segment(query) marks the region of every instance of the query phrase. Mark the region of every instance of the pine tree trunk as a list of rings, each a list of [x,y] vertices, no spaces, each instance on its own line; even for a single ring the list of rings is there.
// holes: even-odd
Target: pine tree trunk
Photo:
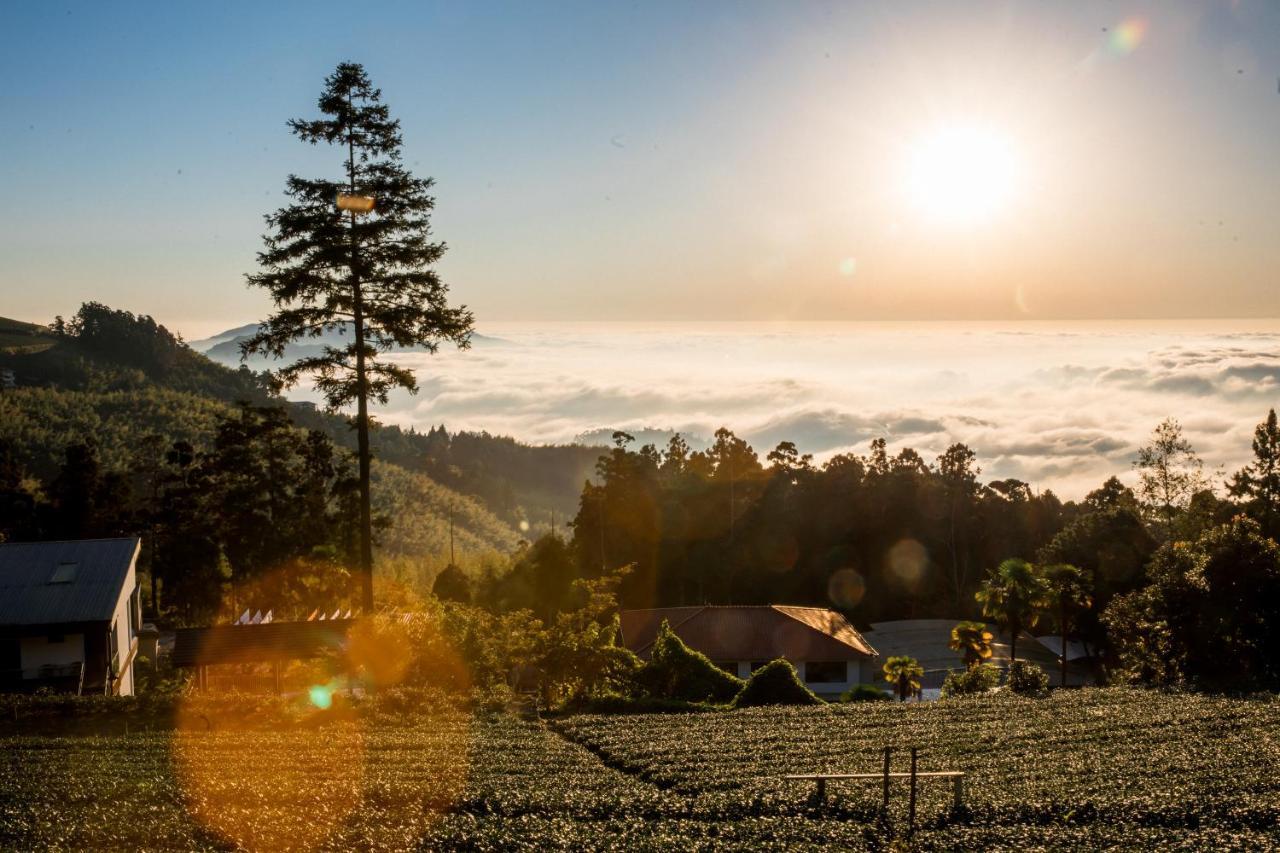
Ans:
[[[1065,687],[1067,684],[1067,636],[1066,609],[1065,604],[1061,607],[1059,625],[1062,634],[1061,641],[1061,673],[1060,686]]]
[[[357,306],[355,323],[357,348],[357,379],[360,389],[357,404],[357,430],[360,491],[360,548],[361,606],[365,615],[372,615],[374,606],[372,577],[373,567],[371,519],[369,427],[367,407],[367,392],[365,386],[365,370],[363,348],[363,318]]]
[[[372,575],[373,571],[368,402],[368,390],[364,348],[365,340],[362,294],[359,280],[358,253],[356,234],[356,214],[354,210],[349,212],[351,240],[351,271],[353,306],[353,320],[356,348],[357,409],[356,426],[357,430],[360,501],[360,552],[361,608],[365,616],[372,616],[374,604]],[[356,194],[354,146],[354,135],[348,130],[348,171],[350,194]],[[348,91],[348,107],[351,108],[351,95]]]

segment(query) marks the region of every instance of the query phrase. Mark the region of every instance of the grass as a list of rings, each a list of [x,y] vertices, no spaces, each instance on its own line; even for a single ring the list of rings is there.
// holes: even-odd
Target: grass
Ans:
[[[834,707],[756,709],[718,713],[567,717],[545,725],[508,716],[441,710],[425,715],[299,723],[279,730],[168,730],[101,736],[11,733],[0,741],[0,848],[228,849],[318,845],[327,848],[567,848],[664,849],[698,847],[761,849],[833,845],[860,850],[906,845],[905,790],[898,784],[888,820],[880,820],[878,785],[833,784],[824,803],[813,803],[809,787],[782,783],[784,772],[876,770],[881,746],[921,747],[921,769],[963,769],[969,774],[965,811],[953,814],[947,785],[922,787],[918,831],[909,846],[920,849],[1073,849],[1108,846],[1151,849],[1259,849],[1280,846],[1280,701],[1085,689],[1034,700],[992,695],[917,706],[871,703]]]
[[[45,326],[0,317],[0,354],[16,355],[37,353],[52,348],[58,341]]]

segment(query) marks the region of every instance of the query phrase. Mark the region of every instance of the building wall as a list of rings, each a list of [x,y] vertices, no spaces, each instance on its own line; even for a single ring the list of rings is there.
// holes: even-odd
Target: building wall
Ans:
[[[870,674],[875,670],[876,659],[857,658],[846,661],[846,675],[844,680],[835,682],[810,682],[807,677],[807,665],[805,661],[792,661],[802,682],[815,693],[825,697],[839,695],[857,684],[875,680]],[[749,679],[752,671],[752,661],[740,661],[736,664],[738,678]]]
[[[121,669],[117,674],[118,686],[112,691],[120,695],[134,695],[134,664],[136,656],[137,634],[140,627],[140,602],[135,567],[131,566],[127,575],[114,611],[109,631],[107,654],[109,664],[112,656],[116,656]]]
[[[36,677],[36,673],[30,672],[46,665],[64,665],[85,662],[85,638],[83,633],[57,635],[41,634],[19,638],[20,647],[21,667],[24,672],[24,677]],[[61,636],[61,642],[50,642],[50,636]]]

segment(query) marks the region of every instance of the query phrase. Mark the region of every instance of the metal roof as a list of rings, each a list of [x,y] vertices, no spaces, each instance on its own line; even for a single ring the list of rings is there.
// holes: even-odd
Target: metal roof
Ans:
[[[323,621],[274,621],[269,623],[224,625],[177,630],[171,660],[175,666],[191,666],[212,664],[268,662],[312,658],[343,647],[355,619],[336,619]]]
[[[689,646],[716,661],[766,661],[781,657],[794,661],[833,661],[875,656],[876,652],[842,615],[828,609],[779,605],[757,606],[707,606],[625,610],[620,615],[623,644],[639,654],[648,654],[662,620],[667,620],[673,632]]]
[[[109,621],[122,594],[124,585],[140,549],[140,540],[136,537],[107,539],[6,543],[0,544],[0,626],[16,626]]]

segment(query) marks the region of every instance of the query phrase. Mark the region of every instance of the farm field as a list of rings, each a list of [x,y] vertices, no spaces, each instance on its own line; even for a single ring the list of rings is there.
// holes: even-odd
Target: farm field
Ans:
[[[1090,689],[1039,700],[994,696],[914,706],[880,704],[676,715],[578,716],[541,723],[506,716],[446,712],[373,723],[351,721],[279,731],[159,731],[103,736],[7,735],[0,751],[0,849],[270,849],[283,847],[488,849],[511,848],[667,849],[697,847],[768,849],[826,845],[883,850],[906,835],[905,785],[896,785],[888,822],[878,825],[879,784],[833,783],[823,804],[811,802],[811,786],[783,784],[783,773],[876,770],[883,745],[921,748],[921,768],[967,771],[966,811],[951,815],[949,785],[922,785],[915,849],[1066,849],[1107,846],[1156,850],[1280,848],[1280,702]],[[906,769],[906,751],[898,752],[894,770]]]

